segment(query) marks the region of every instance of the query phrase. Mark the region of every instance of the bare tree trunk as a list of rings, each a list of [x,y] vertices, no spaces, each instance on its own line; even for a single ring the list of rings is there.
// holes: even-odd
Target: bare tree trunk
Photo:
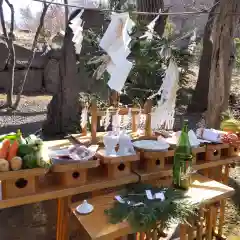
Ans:
[[[214,13],[216,10],[216,4],[218,0],[215,0],[214,6],[209,15],[207,23],[205,27],[203,41],[203,49],[200,62],[200,66],[199,71],[197,84],[194,92],[192,98],[191,103],[188,107],[188,112],[197,112],[201,113],[206,111],[208,102],[208,94],[202,94],[204,93],[208,93],[209,87],[209,82],[211,66],[212,48],[213,43],[211,39],[212,29],[213,24],[215,15]]]
[[[15,78],[15,69],[16,57],[15,50],[13,42],[14,36],[14,31],[15,15],[14,8],[12,4],[7,0],[5,0],[11,11],[11,23],[10,32],[7,39],[8,45],[10,52],[9,62],[11,73],[11,80],[10,87],[8,91],[7,98],[7,105],[10,107],[12,107],[13,101],[13,93]]]
[[[7,92],[7,98],[6,103],[0,108],[5,108],[12,107],[13,90],[14,84],[15,64],[15,51],[13,43],[13,39],[14,35],[13,33],[14,29],[14,9],[12,4],[10,4],[8,0],[6,0],[6,2],[10,8],[11,12],[11,23],[10,34],[8,35],[6,28],[4,15],[2,6],[3,2],[3,0],[0,0],[0,13],[1,23],[3,34],[9,50],[9,54],[7,63],[10,63],[11,71],[11,81],[10,86]]]
[[[137,11],[144,12],[155,12],[164,11],[164,1],[162,0],[137,0]],[[166,22],[167,18],[167,16],[160,16],[157,22],[156,23],[154,30],[161,36],[163,35]],[[146,21],[148,23],[152,21],[156,16],[152,15],[140,15],[139,14],[138,19],[142,21]]]
[[[40,19],[39,25],[35,34],[34,40],[32,46],[32,51],[33,53],[31,59],[29,59],[27,69],[23,79],[20,83],[19,88],[18,95],[17,93],[15,104],[14,102],[13,109],[17,109],[18,106],[20,102],[22,93],[24,88],[27,77],[31,66],[35,56],[36,50],[37,45],[39,36],[44,25],[44,20],[48,9],[51,4],[52,3],[46,4],[48,3],[43,3],[43,8],[42,13]],[[54,0],[50,1],[53,2]]]
[[[66,29],[68,24],[69,10],[68,6],[65,6],[65,29]],[[68,0],[64,0],[64,4],[68,4]]]
[[[213,43],[213,47],[211,67],[209,83],[208,103],[207,114],[207,121],[208,127],[215,128],[219,128],[221,114],[224,110],[224,106],[227,100],[228,102],[230,84],[231,68],[231,64],[228,64],[231,62],[232,50],[232,44],[236,26],[239,16],[236,14],[240,8],[240,4],[239,0],[228,0],[230,1],[221,0],[218,7],[220,14],[216,16],[214,21],[212,37]]]

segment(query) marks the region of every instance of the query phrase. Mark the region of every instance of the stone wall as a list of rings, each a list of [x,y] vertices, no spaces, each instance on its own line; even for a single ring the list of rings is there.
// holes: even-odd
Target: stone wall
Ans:
[[[42,92],[49,94],[55,94],[58,88],[59,76],[59,63],[61,56],[61,50],[59,49],[52,49],[47,52],[37,52],[33,61],[31,67],[24,89],[24,94],[32,94]],[[78,72],[77,77],[79,80],[78,88],[85,92],[96,93],[105,99],[108,94],[108,90],[106,84],[101,81],[94,80],[85,70],[84,64],[81,60],[78,64]],[[23,78],[27,68],[27,64],[32,55],[32,51],[16,43],[15,45],[16,59],[15,82],[14,92],[16,92],[20,82]],[[4,41],[0,40],[0,92],[6,92],[10,85],[11,75],[6,64],[8,57],[8,50]],[[84,11],[84,19],[85,21],[84,28],[87,29],[91,28],[95,31],[99,30],[101,26],[105,23],[104,16],[101,12],[93,11]],[[92,46],[88,44],[84,43],[80,58],[86,54],[86,53],[91,51]]]

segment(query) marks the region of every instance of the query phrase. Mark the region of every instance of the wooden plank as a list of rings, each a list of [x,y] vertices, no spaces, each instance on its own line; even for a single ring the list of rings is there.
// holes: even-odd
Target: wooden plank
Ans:
[[[82,169],[95,168],[99,166],[100,165],[100,161],[98,158],[97,160],[81,161],[83,162],[79,161],[78,163],[60,164],[55,164],[51,167],[51,171],[54,172],[61,172],[72,171],[78,169]]]
[[[15,171],[1,172],[0,175],[0,180],[6,180],[17,179],[15,180],[22,178],[37,176],[45,175],[49,170],[50,169],[40,168],[36,168],[34,169],[27,169]]]
[[[145,172],[141,170],[135,170],[135,172],[141,176],[141,178],[143,181],[156,179],[163,177],[170,176],[172,176],[172,165],[165,165],[164,169],[159,170],[148,173]],[[197,171],[210,168],[224,165],[229,164],[234,162],[238,162],[240,161],[240,157],[232,157],[230,158],[213,161],[203,162],[199,163],[199,162],[195,165],[193,165],[193,170],[195,170]]]
[[[47,200],[55,199],[79,194],[112,187],[119,186],[131,183],[135,183],[138,182],[139,178],[136,174],[131,174],[122,178],[121,178],[110,180],[105,177],[103,178],[98,178],[98,177],[90,179],[86,184],[81,186],[68,188],[64,188],[60,186],[45,186],[44,188],[40,188],[37,192],[37,193],[33,195],[29,195],[22,197],[18,197],[10,199],[2,200],[0,202],[0,208],[6,208],[28,204],[39,202]]]

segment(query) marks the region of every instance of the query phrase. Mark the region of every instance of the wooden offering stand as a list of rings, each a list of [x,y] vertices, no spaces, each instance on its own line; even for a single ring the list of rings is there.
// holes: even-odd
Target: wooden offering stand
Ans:
[[[105,151],[106,150],[102,149],[97,152],[97,156],[100,160],[104,167],[105,171],[106,172],[109,179],[115,179],[113,178],[123,177],[131,174],[131,164],[136,161],[138,161],[140,160],[140,156],[138,154],[134,155],[126,156],[106,156]]]
[[[94,156],[93,158],[87,161],[81,161],[66,163],[58,164],[54,164],[51,168],[51,172],[53,176],[53,179],[55,183],[64,187],[69,187],[80,186],[86,184],[88,175],[88,170],[92,168],[96,168],[100,165],[100,161]],[[70,143],[83,145],[82,142],[72,136],[69,136],[68,138],[70,142],[69,143],[64,145],[64,146],[65,147],[69,147]],[[54,148],[59,149],[57,148],[64,147],[62,145],[56,146],[55,144]]]
[[[35,169],[31,169],[14,171],[4,172],[0,173],[0,178],[2,186],[2,199],[6,199],[34,194],[37,192],[38,186],[40,181],[40,177],[45,175],[46,174],[48,170],[46,169],[41,168],[37,168]]]
[[[146,151],[139,149],[137,150],[141,156],[141,163],[139,167],[146,173],[156,172],[157,171],[169,169],[172,167],[173,163],[174,152],[174,148],[170,148],[169,150],[165,151],[153,151],[155,150],[150,151]],[[204,157],[205,151],[206,153],[205,147],[198,147],[192,149],[193,158],[192,162],[194,166],[198,163],[204,163],[205,155]],[[158,139],[156,138],[155,138],[156,141]],[[154,140],[154,138],[150,139]]]
[[[90,160],[77,163],[61,164],[56,164],[52,166],[51,171],[54,175],[54,178],[55,182],[62,186],[67,187],[71,187],[83,185],[87,182],[88,170],[88,169],[93,168],[97,168],[100,164],[99,160],[97,159],[95,159]]]

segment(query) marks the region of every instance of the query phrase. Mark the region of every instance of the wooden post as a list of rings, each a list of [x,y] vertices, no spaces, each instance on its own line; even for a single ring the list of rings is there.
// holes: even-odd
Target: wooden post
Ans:
[[[91,139],[92,144],[96,144],[97,142],[97,123],[98,119],[97,112],[97,107],[96,100],[93,100],[91,104]]]
[[[206,234],[206,240],[212,240],[213,232],[213,224],[214,212],[214,208],[213,206],[209,206],[208,214],[206,215],[208,215],[207,218],[207,222],[206,227],[207,225]]]
[[[110,106],[118,107],[120,99],[120,97],[119,93],[114,90],[111,91],[110,100]]]
[[[137,132],[137,128],[136,119],[136,113],[132,112],[132,132]]]
[[[57,217],[56,236],[56,240],[65,240],[69,239],[69,228],[70,214],[69,209],[70,201],[71,197],[65,197],[57,199]]]
[[[187,240],[187,228],[186,224],[180,224],[180,240]]]
[[[152,136],[151,121],[151,114],[152,104],[152,100],[148,99],[145,104],[144,107],[144,112],[146,115],[145,131],[145,136],[149,137]]]
[[[204,212],[202,208],[200,208],[199,213],[199,222],[197,224],[197,235],[196,240],[202,240],[203,238],[203,228],[204,216]]]

